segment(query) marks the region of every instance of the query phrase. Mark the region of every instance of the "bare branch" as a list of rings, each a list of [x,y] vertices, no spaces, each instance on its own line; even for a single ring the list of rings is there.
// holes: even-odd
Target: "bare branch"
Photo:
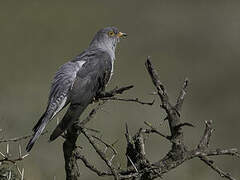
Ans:
[[[212,121],[205,121],[205,130],[203,135],[200,141],[200,143],[199,143],[197,148],[202,150],[206,150],[204,149],[208,148],[210,140],[211,135],[214,130],[212,127]]]
[[[157,92],[162,102],[162,108],[164,108],[167,112],[168,113],[169,113],[169,109],[168,105],[169,105],[168,99],[168,95],[164,86],[161,82],[158,76],[158,74],[156,70],[154,69],[150,60],[150,57],[148,57],[146,62],[145,65],[151,78],[153,83],[157,90]]]
[[[127,86],[119,88],[117,87],[112,90],[108,92],[102,92],[98,95],[96,99],[100,99],[110,97],[112,97],[118,94],[122,94],[124,92],[133,88],[135,86],[131,85],[129,86]]]
[[[235,148],[231,148],[233,149],[219,149],[207,151],[203,154],[206,156],[213,156],[224,155],[228,155],[235,156],[240,158],[240,154],[239,154],[237,149]]]
[[[149,123],[150,122],[145,121],[144,124],[148,126],[150,129],[151,130],[146,129],[145,132],[146,133],[155,133],[165,138],[170,141],[171,141],[171,138],[170,137],[165,135],[160,132]]]
[[[12,142],[16,142],[27,139],[33,136],[31,135],[33,134],[29,135],[17,137],[12,138],[8,139],[4,139],[0,140],[0,143]],[[46,131],[41,134],[42,135],[44,135],[48,132]]]
[[[176,102],[175,108],[176,108],[178,112],[180,112],[183,104],[187,89],[189,82],[190,81],[186,78],[185,80],[182,88],[177,99],[177,104]]]
[[[101,100],[114,100],[121,101],[130,102],[134,102],[144,105],[150,105],[150,106],[154,104],[155,100],[154,100],[151,102],[144,102],[140,100],[137,98],[124,98],[110,97],[104,97],[106,98],[101,98]]]
[[[127,157],[131,164],[134,168],[137,173],[138,173],[138,170],[134,163],[128,155]]]
[[[87,117],[78,124],[77,125],[77,126],[84,127],[84,125],[88,123],[91,119],[94,119],[92,118],[96,115],[97,111],[99,111],[103,106],[106,102],[107,101],[103,101],[101,102],[97,105],[98,106],[92,109],[92,110]]]
[[[106,164],[109,168],[114,176],[114,179],[117,180],[119,179],[119,176],[115,168],[112,166],[110,161],[108,160],[107,159],[106,155],[99,149],[97,145],[94,141],[93,137],[87,134],[86,130],[84,129],[81,130],[83,134],[87,139],[92,146],[95,150],[97,153]]]
[[[94,138],[105,145],[106,147],[111,149],[115,156],[116,154],[117,156],[117,150],[110,144],[104,141],[100,138],[96,136],[92,135],[93,139]]]
[[[177,128],[181,123],[180,118],[180,114],[176,107],[170,103],[168,94],[167,94],[165,86],[162,84],[155,69],[154,69],[149,57],[148,57],[146,62],[145,65],[151,78],[153,83],[156,88],[161,101],[161,105],[160,106],[165,110],[167,114],[167,118],[166,119],[168,120],[169,126],[171,133],[171,141],[172,143],[181,145],[182,146],[177,146],[178,148],[183,149],[185,148],[183,137],[183,133],[181,129],[182,128]],[[181,99],[182,98],[184,98],[185,94],[183,96],[181,92],[180,95]],[[186,84],[184,87],[183,86],[184,91],[184,93],[187,86]],[[183,102],[183,99],[181,101],[179,100],[181,102]]]
[[[75,153],[75,155],[77,159],[81,159],[85,166],[90,169],[90,170],[94,172],[99,176],[107,176],[114,175],[110,172],[102,171],[99,170],[87,160],[87,158],[78,151],[78,152]]]
[[[171,104],[165,87],[160,80],[156,70],[154,69],[149,57],[148,58],[145,64],[154,86],[161,101],[160,107],[164,109],[167,115],[166,121],[168,121],[171,134],[168,136],[161,133],[149,123],[145,121],[145,125],[147,125],[149,129],[143,129],[141,128],[131,137],[127,123],[126,125],[126,133],[125,133],[127,144],[126,150],[127,170],[118,169],[113,166],[112,161],[117,153],[117,151],[111,144],[107,143],[100,138],[87,133],[87,128],[84,127],[94,116],[104,103],[110,100],[132,102],[149,105],[153,105],[154,102],[145,102],[141,101],[137,98],[119,98],[114,95],[120,94],[127,90],[131,89],[134,86],[129,86],[121,88],[116,88],[111,91],[101,93],[96,97],[95,102],[100,100],[100,103],[90,113],[87,118],[72,127],[68,132],[64,144],[65,146],[67,142],[70,143],[69,148],[64,146],[65,166],[67,174],[67,180],[77,180],[78,176],[68,176],[68,173],[76,173],[77,170],[72,170],[68,167],[75,168],[76,159],[81,159],[85,166],[99,176],[112,176],[116,179],[146,180],[150,180],[161,177],[162,175],[179,166],[183,163],[194,158],[199,158],[215,171],[219,173],[221,177],[224,177],[231,180],[235,180],[230,174],[226,173],[217,167],[208,157],[212,156],[227,155],[239,157],[240,156],[236,148],[228,149],[224,149],[208,150],[210,140],[213,130],[212,125],[212,121],[205,121],[206,126],[202,137],[199,143],[195,149],[189,150],[188,149],[184,142],[183,134],[183,127],[187,126],[192,127],[194,126],[190,123],[186,122],[182,123],[180,117],[180,112],[182,108],[189,81],[186,79],[180,91],[175,105]],[[172,144],[171,148],[167,154],[156,162],[152,163],[146,158],[145,134],[155,133],[170,141]],[[88,161],[87,158],[78,151],[75,144],[76,140],[80,133],[83,134],[94,149],[99,157],[103,160],[110,170],[111,171],[101,171]],[[105,153],[110,148],[113,152],[113,156],[109,159]],[[106,147],[104,152],[98,146],[99,142],[104,144]],[[67,156],[72,161],[67,161]]]
[[[214,161],[213,161],[209,159],[205,156],[200,156],[199,158],[210,167],[220,175],[221,177],[226,178],[230,180],[237,180],[230,175],[230,174],[223,171],[221,169],[214,165]]]

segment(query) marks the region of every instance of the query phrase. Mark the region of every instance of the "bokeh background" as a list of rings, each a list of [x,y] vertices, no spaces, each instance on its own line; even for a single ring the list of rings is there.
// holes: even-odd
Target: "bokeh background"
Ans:
[[[29,134],[33,126],[45,109],[51,80],[58,67],[78,54],[87,47],[95,32],[101,28],[111,25],[117,26],[121,31],[128,33],[129,38],[121,42],[116,53],[115,73],[107,90],[117,86],[133,84],[136,88],[121,96],[126,97],[138,97],[146,101],[150,101],[155,97],[149,94],[155,90],[143,65],[148,55],[152,56],[152,61],[158,71],[162,81],[166,85],[173,102],[185,78],[189,78],[191,82],[183,109],[182,117],[184,122],[189,122],[195,125],[195,129],[189,128],[184,129],[186,142],[189,147],[193,147],[198,143],[203,131],[205,120],[213,120],[215,129],[211,143],[211,148],[222,148],[235,147],[239,148],[240,128],[239,110],[240,104],[240,85],[239,80],[240,72],[240,2],[236,0],[228,1],[224,0],[212,1],[179,1],[155,0],[147,1],[133,0],[109,1],[105,0],[75,1],[54,0],[50,1],[30,0],[0,1],[0,126],[4,131],[0,135],[6,138]],[[115,160],[125,167],[125,147],[124,126],[127,121],[132,134],[139,128],[144,126],[143,122],[147,120],[160,129],[164,133],[169,133],[166,122],[160,127],[165,114],[159,107],[159,100],[154,106],[144,106],[132,103],[116,102],[109,102],[87,126],[100,130],[103,137],[107,142],[113,142],[118,139],[117,147],[119,154]],[[48,141],[49,133],[39,139],[28,158],[24,162],[26,180],[33,180],[52,179],[55,175],[57,180],[65,180],[62,146],[63,139],[60,138],[49,145]],[[164,179],[220,179],[219,175],[197,159],[186,163],[165,175]],[[150,160],[155,161],[161,158],[170,149],[170,144],[160,137],[152,135],[147,141],[147,153]],[[216,161],[220,167],[239,179],[240,176],[240,159],[229,157],[217,157]],[[100,168],[106,169],[101,160],[97,158],[94,152],[82,136],[77,143],[84,148],[85,155]],[[87,169],[79,162],[82,175],[82,179],[101,179]],[[51,132],[56,124],[56,117],[47,128]],[[10,151],[16,149],[17,144],[10,144]],[[1,151],[5,151],[5,144],[0,144]],[[27,142],[23,141],[21,146],[25,146]],[[63,112],[57,116],[61,119]]]

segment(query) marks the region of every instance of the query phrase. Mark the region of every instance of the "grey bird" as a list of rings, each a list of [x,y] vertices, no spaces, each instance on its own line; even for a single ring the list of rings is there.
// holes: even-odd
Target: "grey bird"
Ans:
[[[69,104],[70,105],[66,113],[51,135],[50,137],[50,141],[54,140],[58,137],[74,123],[78,119],[85,109],[101,91],[103,91],[110,79],[113,73],[113,68],[115,57],[115,49],[121,37],[126,37],[126,34],[121,32],[115,27],[107,27],[97,32],[87,49],[70,61],[62,65],[56,73],[52,83],[48,103],[46,110],[33,128],[34,133],[27,146],[26,151],[30,151],[36,141],[42,133],[48,122],[56,116],[56,114]]]

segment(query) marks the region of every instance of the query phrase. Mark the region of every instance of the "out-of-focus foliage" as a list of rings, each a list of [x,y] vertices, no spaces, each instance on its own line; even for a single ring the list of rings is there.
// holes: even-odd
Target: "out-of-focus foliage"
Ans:
[[[134,84],[136,88],[124,96],[138,97],[147,100],[152,100],[153,96],[149,95],[153,90],[152,84],[144,67],[144,62],[148,55],[152,56],[152,61],[159,72],[160,77],[166,86],[171,97],[175,97],[185,77],[189,77],[190,83],[189,91],[184,104],[182,116],[184,122],[189,122],[195,125],[195,129],[185,128],[187,142],[192,147],[197,144],[204,128],[204,120],[213,120],[216,129],[211,144],[215,147],[227,148],[232,147],[240,148],[239,137],[239,129],[240,85],[239,81],[240,73],[240,10],[240,1],[236,0],[229,1],[223,0],[204,1],[154,0],[149,1],[133,0],[109,1],[105,0],[75,1],[54,0],[50,1],[30,0],[0,1],[0,128],[4,129],[4,137],[12,137],[29,134],[34,124],[45,110],[51,80],[55,72],[60,65],[69,60],[86,48],[97,30],[106,26],[115,25],[122,31],[128,33],[129,37],[121,42],[116,53],[115,72],[108,89],[118,85]],[[119,154],[115,161],[125,166],[124,161],[125,146],[124,127],[126,121],[128,123],[130,131],[134,132],[141,127],[146,120],[158,127],[163,133],[168,134],[165,122],[160,128],[159,123],[165,116],[164,112],[158,107],[158,100],[153,107],[144,106],[128,103],[113,102],[108,104],[88,126],[100,130],[104,138],[111,142],[120,139],[115,147],[119,150]],[[25,178],[34,180],[51,179],[56,175],[56,180],[63,180],[65,176],[62,149],[62,142],[60,138],[51,144],[47,142],[49,134],[40,138],[33,149],[30,156],[24,160]],[[218,175],[199,161],[192,161],[187,163],[166,175],[165,179],[177,179],[219,179]],[[163,139],[153,135],[147,142],[147,155],[153,161],[160,159],[169,148],[169,144]],[[233,177],[239,177],[239,161],[224,157],[216,160],[220,167],[232,173]],[[99,167],[103,166],[101,160],[97,159],[94,151],[89,146],[84,137],[79,137],[79,144],[87,155]],[[95,179],[96,176],[79,163],[82,173],[82,179]],[[56,118],[47,126],[50,131],[56,126]],[[57,118],[63,117],[61,112]]]

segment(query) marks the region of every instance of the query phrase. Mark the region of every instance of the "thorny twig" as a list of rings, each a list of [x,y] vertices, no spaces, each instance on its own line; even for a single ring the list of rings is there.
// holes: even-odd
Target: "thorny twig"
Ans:
[[[0,143],[7,143],[6,146],[6,152],[4,153],[0,151],[0,156],[2,156],[2,158],[0,158],[0,165],[3,164],[9,163],[13,165],[14,168],[15,166],[22,180],[24,179],[24,167],[21,171],[18,164],[18,162],[19,162],[25,159],[30,154],[22,154],[22,149],[20,143],[18,145],[18,157],[12,157],[11,153],[10,152],[10,144],[8,143],[15,142],[19,142],[26,139],[30,138],[33,135],[24,135],[26,136],[21,136],[8,139],[2,139],[1,138]],[[8,179],[11,179],[12,177],[12,171],[10,170],[8,175]],[[47,133],[47,131],[46,131],[41,134],[43,135]],[[1,128],[0,132],[4,131]]]
[[[31,135],[33,134],[29,135],[28,135],[17,137],[12,138],[8,139],[4,139],[0,140],[0,143],[12,142],[16,142],[27,139],[33,136]],[[41,134],[42,135],[43,135],[47,133],[49,131],[46,131]]]
[[[6,153],[4,153],[0,152],[0,154],[2,157],[2,159],[0,159],[0,163],[11,163],[15,168],[16,166],[16,168],[19,173],[21,177],[21,180],[23,180],[24,176],[24,167],[21,171],[20,169],[17,163],[17,162],[21,161],[26,158],[26,157],[30,155],[28,154],[22,155],[21,145],[19,143],[19,150],[18,155],[20,155],[16,158],[12,158],[12,156],[10,152],[10,147],[8,143],[7,144],[6,149]],[[11,169],[9,172],[8,179],[11,179]],[[20,140],[23,138],[18,139]]]

